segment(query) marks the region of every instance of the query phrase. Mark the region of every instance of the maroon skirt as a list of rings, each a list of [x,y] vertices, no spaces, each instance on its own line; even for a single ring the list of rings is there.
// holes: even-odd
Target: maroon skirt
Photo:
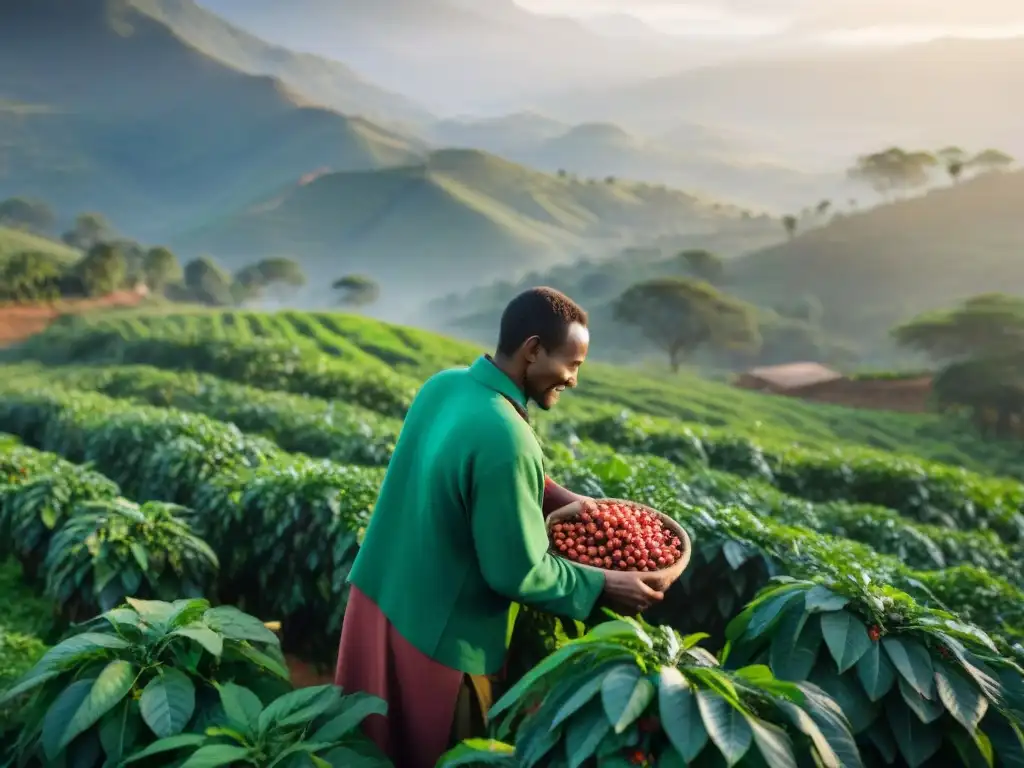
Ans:
[[[335,681],[347,693],[362,692],[382,698],[388,705],[388,716],[371,715],[364,723],[365,732],[398,768],[433,768],[449,746],[464,676],[462,672],[443,665],[422,653],[401,636],[372,600],[352,585],[343,623]]]

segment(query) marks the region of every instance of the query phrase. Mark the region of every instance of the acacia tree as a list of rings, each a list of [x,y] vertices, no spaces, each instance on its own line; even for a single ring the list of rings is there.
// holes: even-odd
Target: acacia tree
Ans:
[[[788,237],[793,238],[795,237],[799,224],[799,218],[793,215],[787,215],[782,218],[782,223]]]
[[[51,255],[37,252],[20,252],[0,261],[0,301],[29,302],[49,301],[58,298],[60,294],[60,282],[65,272],[64,266]]]
[[[182,279],[183,272],[177,256],[166,247],[153,247],[146,252],[143,258],[142,269],[146,285],[151,290],[161,294],[169,284]]]
[[[905,192],[925,186],[930,180],[930,170],[938,164],[938,160],[930,153],[918,151],[906,151],[896,146],[883,151],[859,157],[854,165],[848,172],[848,176],[853,180],[867,184],[879,194],[887,198],[901,192]]]
[[[22,228],[41,234],[48,234],[56,224],[56,217],[49,205],[42,201],[26,198],[14,197],[0,202],[0,225]]]
[[[939,150],[936,154],[937,158],[945,165],[948,174],[954,184],[958,183],[961,178],[968,160],[967,152],[961,148],[956,146],[949,146]]]
[[[84,257],[75,264],[74,273],[80,284],[84,295],[92,297],[103,296],[122,288],[127,276],[127,263],[123,251],[114,244],[100,242],[92,246]]]
[[[724,277],[725,267],[724,261],[717,255],[707,250],[701,249],[684,250],[676,256],[682,263],[685,269],[696,278],[714,284],[720,283]]]
[[[1009,435],[1013,421],[1024,415],[1024,299],[1002,294],[986,294],[969,299],[958,308],[922,315],[894,329],[891,335],[900,345],[923,352],[941,366],[933,382],[933,391],[940,408],[966,408],[982,428],[992,427],[998,435]]]
[[[85,251],[102,242],[112,239],[115,235],[114,229],[100,213],[84,213],[77,216],[73,227],[62,236],[63,241],[73,247]]]
[[[274,286],[280,286],[286,290],[304,286],[308,280],[300,264],[292,258],[276,257],[263,260],[245,267],[235,275],[231,291],[238,303],[259,298],[269,289]]]
[[[188,263],[184,269],[184,278],[185,286],[191,299],[212,306],[228,306],[234,303],[231,289],[232,285],[231,277],[209,257],[203,256]]]
[[[344,305],[355,307],[367,306],[373,303],[379,298],[380,290],[378,283],[371,278],[363,275],[346,275],[334,282],[332,286],[339,294],[339,302]]]
[[[754,350],[760,343],[756,310],[752,306],[719,291],[706,282],[679,278],[658,278],[633,285],[624,292],[614,304],[614,314],[618,320],[635,326],[653,343],[668,354],[670,366],[673,372],[678,371],[685,357],[706,344],[721,350]]]
[[[1014,162],[1014,158],[1006,153],[996,149],[986,149],[968,161],[967,165],[972,168],[977,169],[983,173],[994,172],[998,172],[1008,169]]]

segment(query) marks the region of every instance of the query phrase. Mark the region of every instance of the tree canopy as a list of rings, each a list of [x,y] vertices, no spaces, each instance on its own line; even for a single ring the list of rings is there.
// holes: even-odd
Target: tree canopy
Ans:
[[[677,257],[682,263],[686,271],[696,278],[714,284],[721,283],[725,273],[725,263],[721,257],[705,249],[683,250]]]
[[[634,284],[615,301],[614,312],[618,320],[635,326],[653,343],[667,353],[672,370],[677,371],[687,355],[706,345],[723,350],[754,350],[760,345],[756,310],[752,306],[719,291],[704,281],[676,278],[661,278]]]
[[[966,408],[980,425],[994,429],[998,434],[1008,434],[1012,423],[1024,417],[1024,299],[1003,294],[986,294],[971,298],[957,308],[922,315],[894,329],[891,334],[900,345],[923,352],[942,366],[932,383],[936,402],[943,408]]]
[[[853,180],[865,183],[879,194],[887,197],[900,192],[905,192],[925,186],[930,180],[930,172],[939,162],[935,156],[927,152],[919,151],[906,151],[896,146],[883,151],[861,156],[847,174]]]
[[[179,281],[183,278],[183,270],[176,255],[165,247],[154,247],[145,252],[143,259],[142,269],[145,282],[150,291],[161,292],[171,283]]]
[[[60,282],[66,271],[65,266],[49,253],[21,252],[0,261],[0,301],[25,302],[49,301],[59,297],[61,290]]]
[[[42,201],[26,198],[15,197],[0,201],[0,225],[27,229],[40,234],[48,234],[56,224],[56,217],[49,205]]]
[[[209,257],[204,256],[189,262],[184,269],[184,276],[185,286],[195,301],[213,306],[230,306],[235,302],[232,293],[232,280],[229,274],[222,269]]]
[[[95,213],[84,213],[77,216],[73,227],[62,236],[63,241],[73,247],[86,251],[96,245],[114,238],[116,233],[113,228],[102,215]]]
[[[91,247],[88,252],[74,267],[74,273],[81,285],[81,289],[86,296],[94,297],[106,295],[123,287],[127,274],[127,265],[124,253],[114,244],[100,242]]]
[[[339,294],[339,300],[342,304],[355,307],[367,306],[373,303],[379,298],[380,290],[379,285],[372,278],[362,275],[346,275],[335,281],[332,286]]]

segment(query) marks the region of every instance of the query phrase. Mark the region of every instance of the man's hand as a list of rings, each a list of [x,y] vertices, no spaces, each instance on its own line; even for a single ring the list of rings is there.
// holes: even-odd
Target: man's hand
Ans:
[[[655,572],[605,571],[604,595],[612,602],[615,607],[630,615],[641,613],[664,598],[663,588],[664,578]]]

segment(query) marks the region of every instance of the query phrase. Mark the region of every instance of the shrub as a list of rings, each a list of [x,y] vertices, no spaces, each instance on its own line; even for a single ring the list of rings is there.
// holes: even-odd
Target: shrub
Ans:
[[[373,714],[386,715],[386,706],[382,700],[362,694],[343,696],[341,689],[334,686],[310,687],[284,694],[265,706],[253,692],[232,682],[217,686],[223,713],[223,726],[207,729],[205,734],[182,734],[162,739],[128,757],[125,765],[158,755],[166,759],[174,755],[189,765],[213,766],[246,764],[255,766],[294,765],[336,766],[340,768],[390,768],[391,764],[358,729],[362,720]]]
[[[514,733],[516,759],[524,766],[540,765],[545,760],[577,767],[595,756],[602,764],[628,761],[635,765],[688,765],[699,758],[733,765],[754,754],[771,766],[795,765],[797,756],[828,766],[857,766],[861,764],[847,724],[837,704],[813,685],[788,683],[775,679],[765,666],[754,666],[735,671],[721,669],[712,655],[697,645],[702,636],[681,637],[670,629],[621,618],[597,626],[583,637],[566,643],[517,682],[492,708],[489,715],[496,738],[507,739]]]
[[[840,702],[862,749],[890,765],[900,755],[909,766],[919,766],[934,758],[941,765],[992,763],[993,752],[1001,765],[1014,765],[1024,759],[1024,739],[1020,737],[1022,696],[1020,682],[1024,670],[998,653],[995,645],[983,632],[941,612],[921,608],[908,596],[893,589],[873,587],[853,580],[826,580],[822,583],[783,580],[765,590],[730,623],[725,663],[732,668],[753,663],[766,663],[778,678],[796,682],[807,680],[819,686]]]
[[[33,759],[49,766],[59,761],[88,768],[117,763],[131,752],[156,740],[186,733],[201,733],[220,722],[224,714],[216,686],[230,682],[251,689],[267,702],[288,690],[288,674],[275,636],[259,621],[231,607],[212,608],[203,600],[182,600],[171,603],[130,600],[126,606],[106,612],[51,649],[0,698],[0,705],[22,702],[14,731],[4,741],[22,765]]]
[[[52,540],[46,560],[47,591],[70,616],[79,618],[110,610],[129,597],[169,600],[179,597],[195,598],[209,592],[218,568],[217,558],[208,545],[192,532],[189,521],[193,514],[188,509],[158,502],[137,505],[124,499],[79,504]]]

